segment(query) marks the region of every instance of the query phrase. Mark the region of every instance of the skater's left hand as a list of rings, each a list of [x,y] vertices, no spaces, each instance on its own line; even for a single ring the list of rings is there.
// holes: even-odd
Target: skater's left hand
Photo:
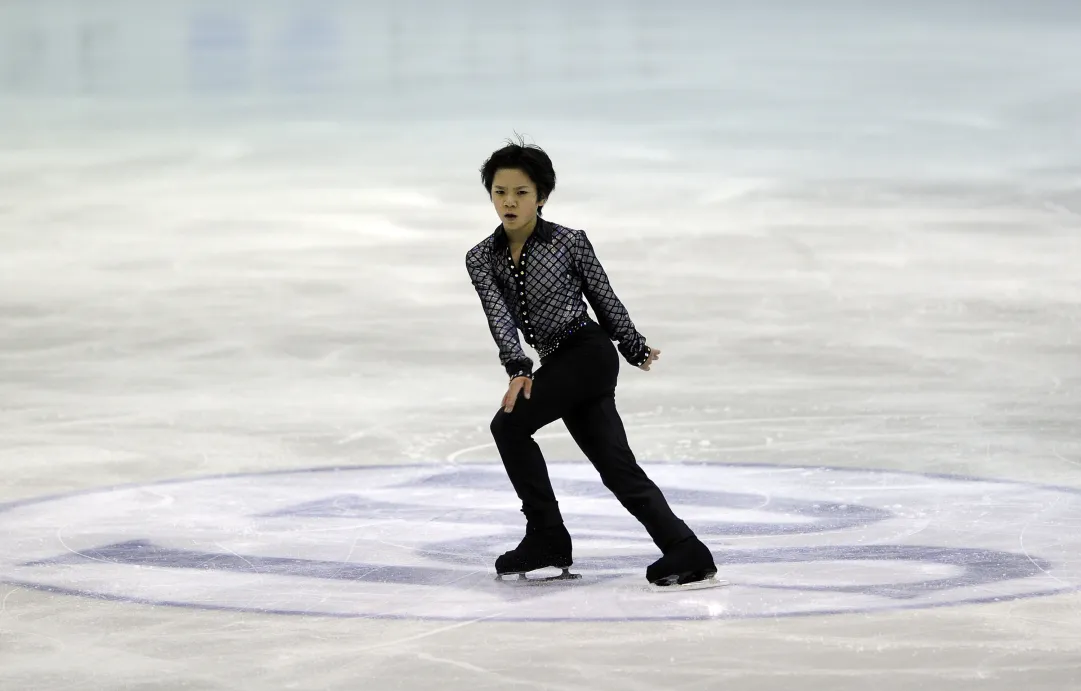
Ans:
[[[637,367],[645,371],[650,371],[651,364],[659,358],[661,351],[655,348],[650,348],[650,354],[646,361],[642,364]]]

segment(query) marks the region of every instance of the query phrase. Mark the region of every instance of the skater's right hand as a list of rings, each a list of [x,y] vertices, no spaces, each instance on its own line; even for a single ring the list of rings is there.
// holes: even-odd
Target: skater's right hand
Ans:
[[[512,412],[515,403],[518,397],[520,391],[524,390],[525,399],[529,399],[531,394],[532,379],[528,377],[516,377],[510,381],[508,390],[503,399],[502,405],[506,413]]]

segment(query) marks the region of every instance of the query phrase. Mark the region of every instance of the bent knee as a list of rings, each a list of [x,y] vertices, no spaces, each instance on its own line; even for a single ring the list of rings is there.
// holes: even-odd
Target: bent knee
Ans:
[[[516,409],[509,413],[505,412],[504,408],[500,408],[491,421],[490,428],[493,437],[499,439],[522,435],[531,436],[535,430],[530,428],[527,423],[524,416]]]
[[[494,437],[500,437],[506,425],[506,419],[509,415],[501,408],[494,416],[490,424],[490,428],[491,432]]]

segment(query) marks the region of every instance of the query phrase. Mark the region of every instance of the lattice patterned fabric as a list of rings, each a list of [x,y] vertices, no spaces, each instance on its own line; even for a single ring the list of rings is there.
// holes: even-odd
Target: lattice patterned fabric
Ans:
[[[627,311],[615,293],[584,231],[566,228],[538,217],[537,226],[526,242],[516,267],[502,226],[466,254],[466,267],[484,309],[492,335],[498,347],[500,360],[510,377],[532,375],[533,362],[525,353],[517,336],[520,329],[528,344],[536,349],[542,359],[555,350],[563,338],[591,321],[583,297],[587,298],[601,326],[618,345],[619,351],[627,361],[636,366],[645,362],[649,356],[646,340],[636,329]]]

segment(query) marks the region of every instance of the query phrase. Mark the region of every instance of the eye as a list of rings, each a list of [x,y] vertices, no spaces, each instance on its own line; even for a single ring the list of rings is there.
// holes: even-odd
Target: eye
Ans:
[[[519,191],[519,195],[526,195],[528,192],[524,190],[523,191]]]

